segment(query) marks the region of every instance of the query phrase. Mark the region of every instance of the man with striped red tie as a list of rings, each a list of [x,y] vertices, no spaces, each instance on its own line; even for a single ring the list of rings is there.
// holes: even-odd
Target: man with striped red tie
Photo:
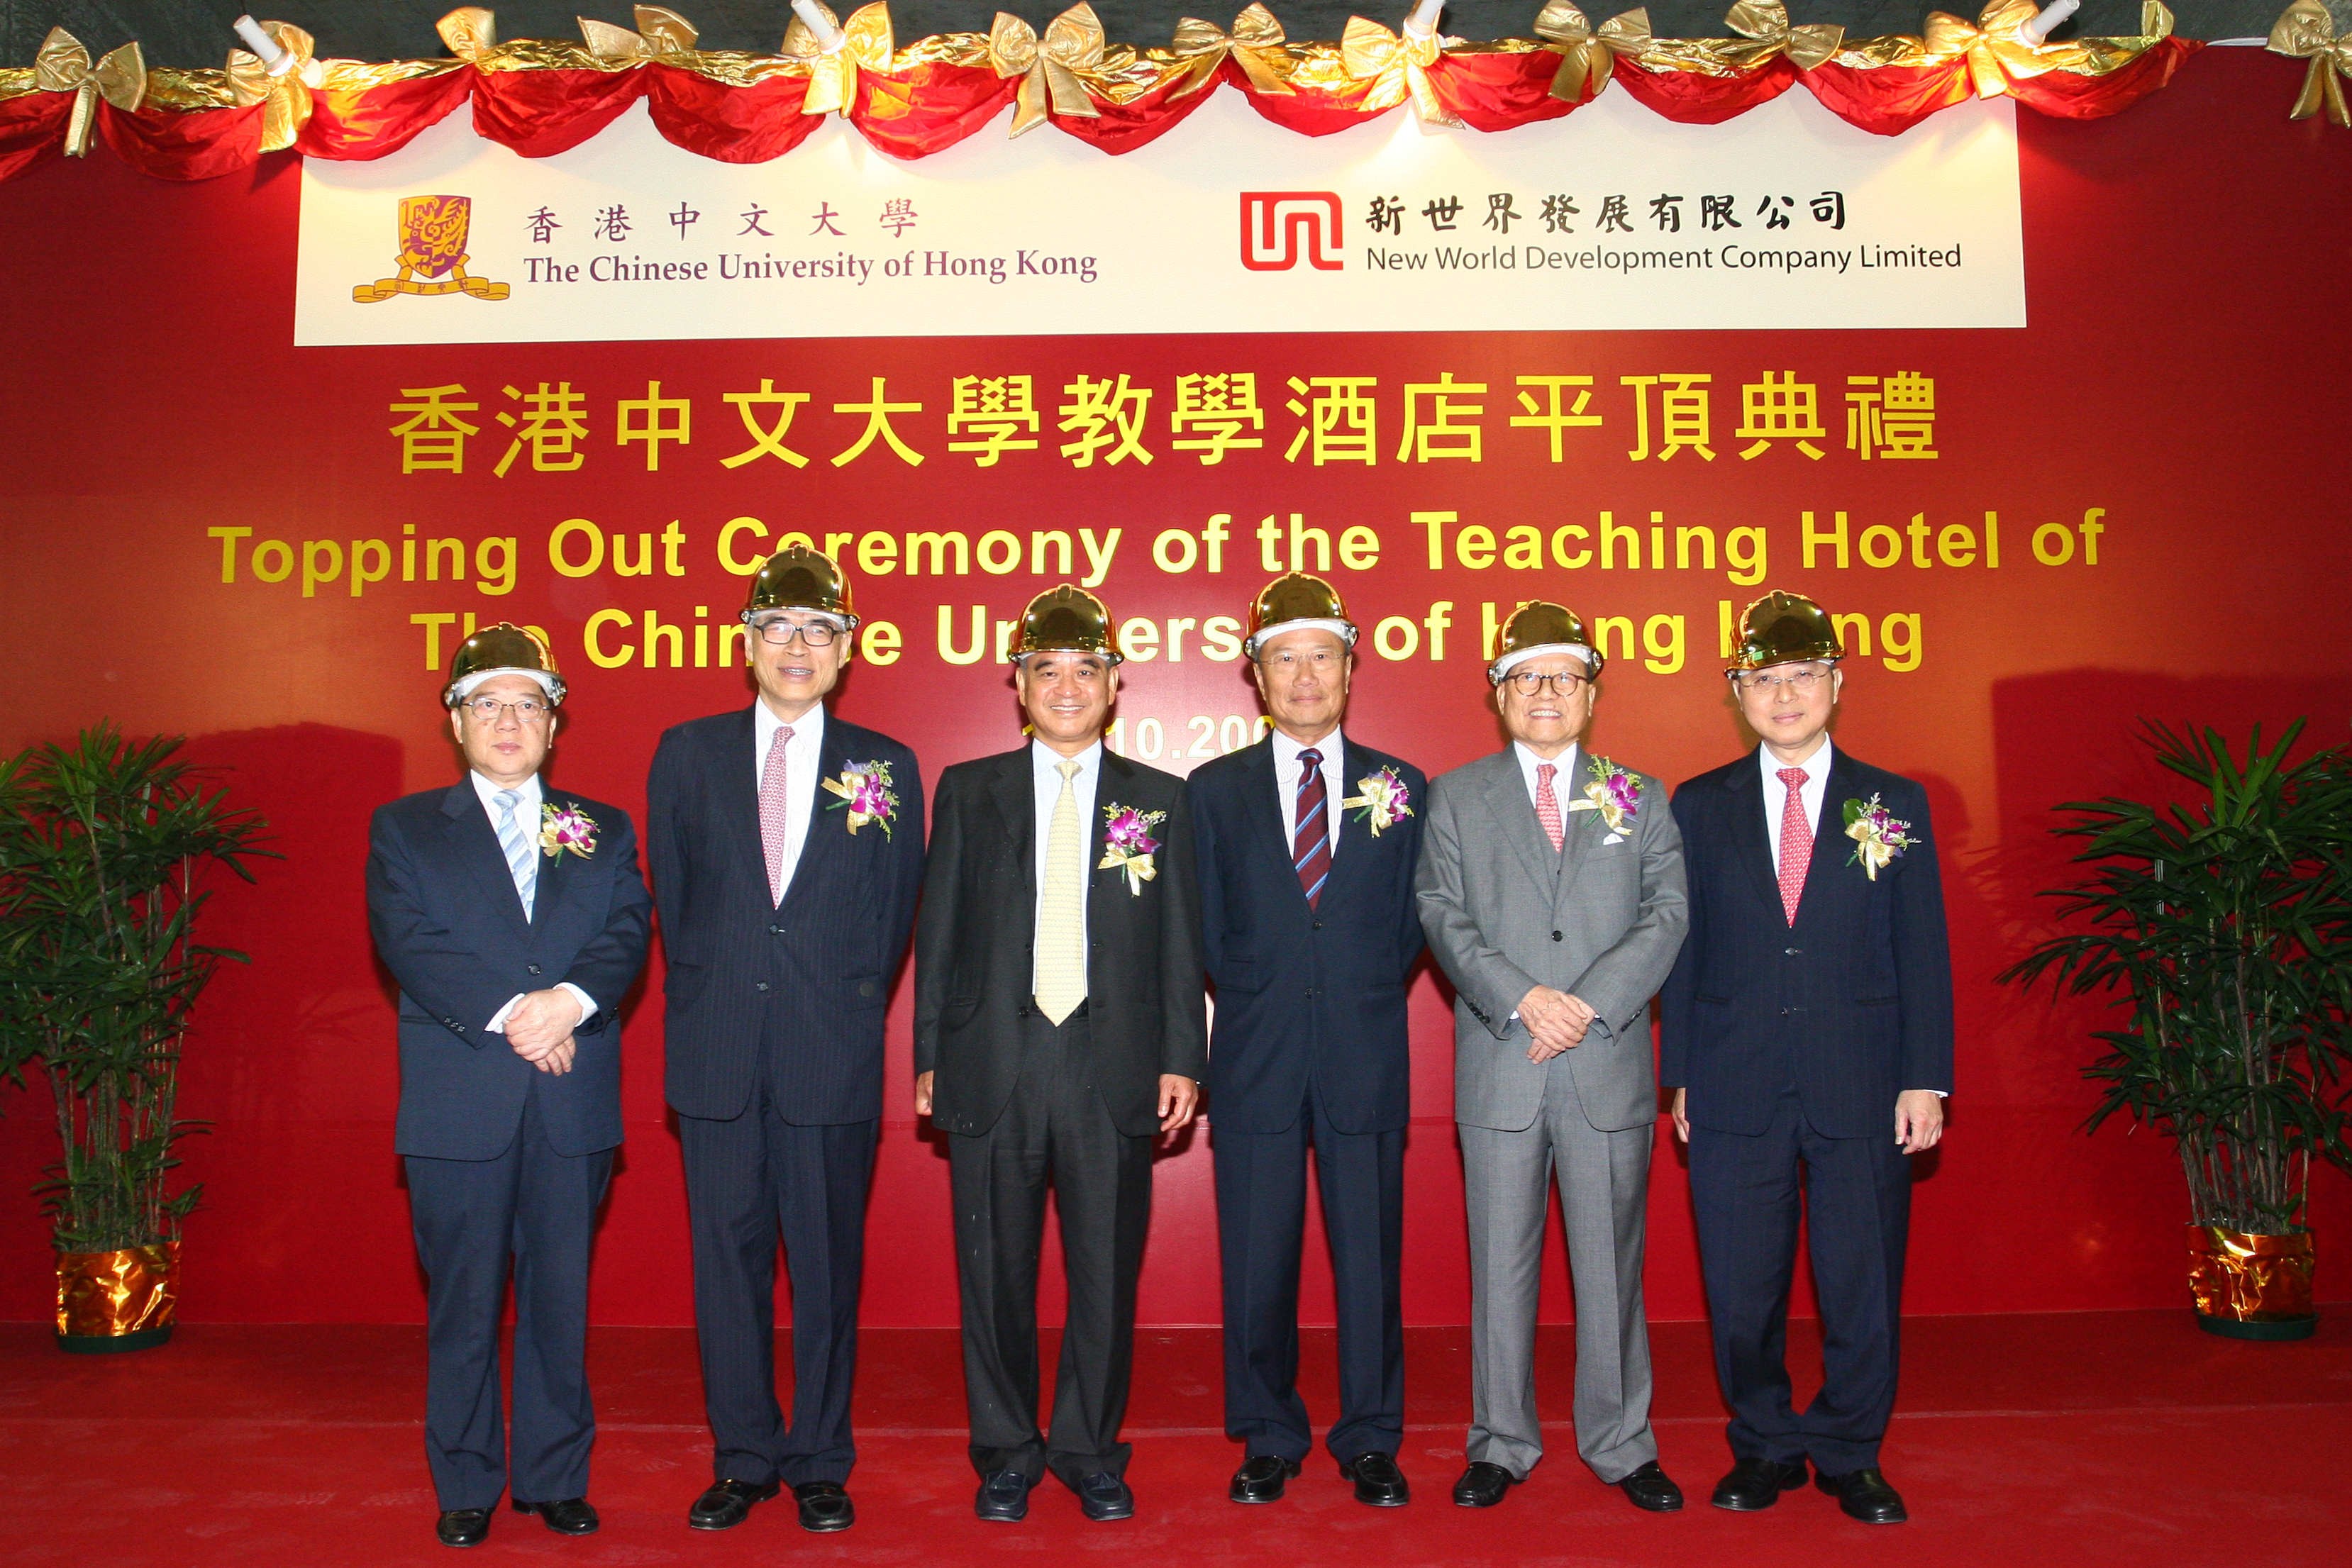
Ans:
[[[1333,1265],[1339,1335],[1340,1411],[1326,1439],[1360,1501],[1378,1507],[1405,1504],[1408,1486],[1395,1458],[1403,1433],[1401,1276],[1403,1143],[1410,1113],[1405,979],[1423,944],[1412,883],[1420,846],[1424,778],[1417,768],[1342,735],[1358,631],[1328,583],[1296,572],[1271,583],[1253,604],[1246,649],[1273,730],[1259,743],[1204,765],[1191,777],[1206,967],[1218,989],[1208,1078],[1223,1279],[1226,1427],[1246,1448],[1228,1495],[1244,1504],[1276,1500],[1312,1448],[1313,1433],[1296,1384],[1299,1347],[1297,1314],[1308,1146],[1312,1145]]]

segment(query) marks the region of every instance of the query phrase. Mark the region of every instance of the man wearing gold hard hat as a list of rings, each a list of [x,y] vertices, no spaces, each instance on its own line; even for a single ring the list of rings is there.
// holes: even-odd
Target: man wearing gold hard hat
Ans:
[[[1760,1511],[1812,1474],[1849,1516],[1872,1524],[1904,1521],[1906,1504],[1880,1470],[1880,1446],[1895,1399],[1901,1286],[1907,1232],[1911,1155],[1938,1143],[1952,1072],[1952,984],[1937,859],[1921,786],[1855,758],[1829,736],[1843,687],[1837,624],[1810,599],[1776,590],[1748,606],[1728,674],[1739,714],[1761,743],[1754,753],[1681,785],[1672,805],[1686,841],[1691,932],[1664,995],[1662,1077],[1675,1090],[1674,1122],[1685,1139],[1717,1360],[1735,1462],[1711,1500],[1727,1511]],[[1795,1410],[1782,1350],[1801,1210],[1825,1336],[1824,1385],[1804,1411]]]
[[[1339,1337],[1340,1411],[1326,1439],[1361,1502],[1395,1507],[1410,1495],[1396,1457],[1403,1439],[1403,1369],[1401,1301],[1404,1139],[1409,1118],[1410,1058],[1404,983],[1423,943],[1413,889],[1427,785],[1420,769],[1343,734],[1358,629],[1328,583],[1297,571],[1270,582],[1252,604],[1245,648],[1272,728],[1258,743],[1203,765],[1190,777],[1202,894],[1202,955],[1220,998],[1209,1064],[1223,1288],[1226,1429],[1246,1448],[1228,1494],[1237,1502],[1274,1501],[1313,1448],[1313,1431],[1297,1388],[1297,1304],[1308,1147],[1313,1149],[1332,1260]]]
[[[1679,1510],[1683,1495],[1660,1467],[1649,1415],[1653,1385],[1642,1281],[1646,1190],[1658,1107],[1648,1009],[1683,941],[1686,915],[1681,837],[1657,779],[1582,747],[1604,660],[1580,618],[1565,607],[1540,601],[1521,604],[1506,622],[1488,674],[1509,746],[1436,779],[1417,886],[1429,944],[1455,986],[1455,1114],[1464,1160],[1473,1288],[1474,1415],[1455,1502],[1475,1508],[1497,1505],[1543,1454],[1531,1370],[1549,1184],[1558,1184],[1574,1291],[1577,1351],[1575,1423],[1579,1453],[1594,1472],[1645,1511]]]
[[[645,962],[650,915],[630,819],[620,809],[546,784],[541,777],[566,690],[541,633],[504,622],[471,633],[458,645],[442,699],[468,776],[378,808],[373,821],[365,885],[373,944],[397,982],[401,1090],[394,1148],[404,1155],[417,1250],[429,1291],[425,1448],[439,1505],[436,1538],[459,1548],[485,1540],[501,1492],[557,1533],[590,1534],[600,1523],[586,1497],[595,1421],[584,1368],[588,1274],[593,1227],[623,1134],[619,1102],[620,1005]],[[512,1427],[500,1415],[499,1327],[511,1270],[516,1313]]]
[[[972,1465],[982,1479],[974,1511],[984,1521],[1024,1518],[1032,1489],[1048,1469],[1071,1489],[1090,1521],[1131,1518],[1128,1445],[1118,1439],[1130,1378],[1137,1281],[1149,1222],[1154,1140],[1190,1123],[1205,1068],[1198,902],[1187,792],[1182,779],[1110,753],[1103,744],[1121,662],[1111,616],[1096,596],[1066,584],[1035,597],[1021,619],[1013,680],[1034,738],[1015,750],[956,765],[942,771],[916,941],[915,1110],[949,1134]],[[1049,1183],[1058,1210],[1069,1300],[1049,1429],[1038,1431],[1037,1266]]]
[[[804,1530],[844,1531],[856,1518],[845,1487],[856,1456],[850,1409],[867,1192],[878,1139],[887,995],[910,933],[924,852],[924,798],[916,756],[904,744],[827,711],[858,624],[848,583],[832,559],[804,545],[787,545],[758,569],[741,620],[755,696],[751,705],[673,727],[662,736],[648,779],[648,842],[666,959],[667,1100],[678,1117],[691,1229],[698,1338],[713,1448],[713,1483],[689,1506],[689,1527],[711,1531],[739,1525],[754,1505],[790,1487]],[[794,1405],[789,1422],[776,1401],[774,1286],[779,1241],[791,1276]]]

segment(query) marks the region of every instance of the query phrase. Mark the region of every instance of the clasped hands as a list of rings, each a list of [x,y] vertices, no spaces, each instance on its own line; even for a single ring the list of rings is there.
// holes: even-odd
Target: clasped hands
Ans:
[[[543,1071],[560,1075],[571,1070],[577,1051],[573,1030],[584,1013],[577,998],[569,991],[557,988],[529,993],[515,1003],[502,1024],[508,1041],[516,1053]]]
[[[1588,1030],[1597,1018],[1597,1011],[1576,996],[1538,984],[1521,999],[1517,1010],[1519,1021],[1527,1027],[1533,1039],[1527,1054],[1531,1063],[1539,1064],[1580,1044]]]

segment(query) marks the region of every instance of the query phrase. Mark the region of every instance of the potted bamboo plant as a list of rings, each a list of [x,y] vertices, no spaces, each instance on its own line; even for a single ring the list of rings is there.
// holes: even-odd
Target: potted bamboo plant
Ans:
[[[200,1195],[194,1186],[173,1192],[173,1145],[192,1125],[175,1117],[176,1069],[191,1009],[221,959],[244,956],[194,941],[194,924],[210,894],[202,884],[208,865],[221,864],[247,880],[264,823],[195,783],[172,737],[131,743],[110,724],[84,732],[72,746],[38,745],[0,765],[0,1071],[21,1086],[30,1067],[48,1081],[63,1150],[41,1190],[57,1249],[58,1344],[72,1352],[140,1349],[169,1339],[177,1297],[181,1224]]]
[[[2189,1188],[2189,1284],[2200,1326],[2217,1333],[2250,1339],[2296,1339],[2313,1333],[2313,1239],[2304,1222],[2313,1161],[2352,1166],[2346,1136],[2347,1017],[2352,1017],[2352,766],[2342,750],[2288,759],[2305,724],[2298,720],[2266,751],[2257,727],[2241,761],[2216,731],[2184,736],[2150,723],[2143,734],[2159,765],[2196,785],[2194,803],[2163,806],[2116,798],[2059,806],[2071,819],[2051,831],[2085,842],[2074,861],[2094,869],[2080,883],[2048,893],[2072,930],[2044,941],[1999,977],[2030,986],[2047,976],[2058,992],[2107,994],[2128,1016],[2097,1036],[2108,1049],[2083,1071],[2105,1089],[2085,1128],[2119,1113],[2175,1140]]]

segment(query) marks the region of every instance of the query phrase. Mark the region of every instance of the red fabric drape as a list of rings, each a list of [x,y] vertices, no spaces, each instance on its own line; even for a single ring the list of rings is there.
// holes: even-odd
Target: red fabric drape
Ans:
[[[643,70],[650,116],[661,135],[675,145],[703,157],[732,163],[765,162],[790,152],[814,131],[825,117],[801,113],[810,79],[801,75],[776,75],[745,87],[733,87],[690,71],[656,62]]]
[[[1182,121],[1217,91],[1221,82],[1215,82],[1186,97],[1171,100],[1170,95],[1183,83],[1180,77],[1124,105],[1101,102],[1097,119],[1050,115],[1055,127],[1109,154],[1118,155],[1143,147]]]
[[[1019,78],[999,78],[990,67],[971,68],[932,62],[914,65],[902,73],[880,74],[861,69],[856,104],[850,116],[857,130],[878,150],[902,160],[918,159],[953,145],[986,125],[1015,95]]]
[[[99,110],[99,131],[114,152],[137,170],[159,178],[189,181],[211,179],[247,166],[258,161],[264,104],[180,111],[148,106],[130,113],[102,102]]]
[[[550,68],[480,71],[472,93],[477,132],[528,158],[547,157],[571,150],[602,131],[646,90],[647,72],[644,68],[612,71]]]
[[[1549,49],[1525,53],[1457,54],[1443,56],[1427,69],[1432,90],[1445,109],[1476,131],[1492,132],[1562,116],[1595,97],[1605,80],[1597,72],[1589,76],[1584,97],[1573,102],[1553,98],[1549,92],[1563,57]]]
[[[0,101],[0,181],[27,172],[59,154],[75,98],[74,93],[34,90]]]
[[[295,141],[295,149],[305,155],[340,161],[370,161],[395,152],[425,129],[446,116],[470,95],[478,74],[468,67],[351,90],[319,90],[312,93],[312,114]]]
[[[1622,55],[1613,61],[1613,76],[1617,84],[1646,107],[1668,120],[1685,124],[1719,124],[1776,98],[1792,85],[1801,73],[1785,57],[1776,56],[1754,70],[1737,77],[1713,77],[1695,72],[1650,70]]]
[[[2056,71],[2010,83],[2010,94],[2024,105],[2044,114],[2061,118],[2087,119],[2116,114],[2168,84],[2182,61],[2204,46],[2198,41],[2168,37],[2119,69],[2097,78]]]
[[[1937,65],[1920,67],[1889,66],[1858,69],[1830,60],[1801,75],[1803,83],[1825,107],[1855,127],[1884,136],[1896,136],[1935,113],[1966,101],[1975,91],[1965,55]]]

